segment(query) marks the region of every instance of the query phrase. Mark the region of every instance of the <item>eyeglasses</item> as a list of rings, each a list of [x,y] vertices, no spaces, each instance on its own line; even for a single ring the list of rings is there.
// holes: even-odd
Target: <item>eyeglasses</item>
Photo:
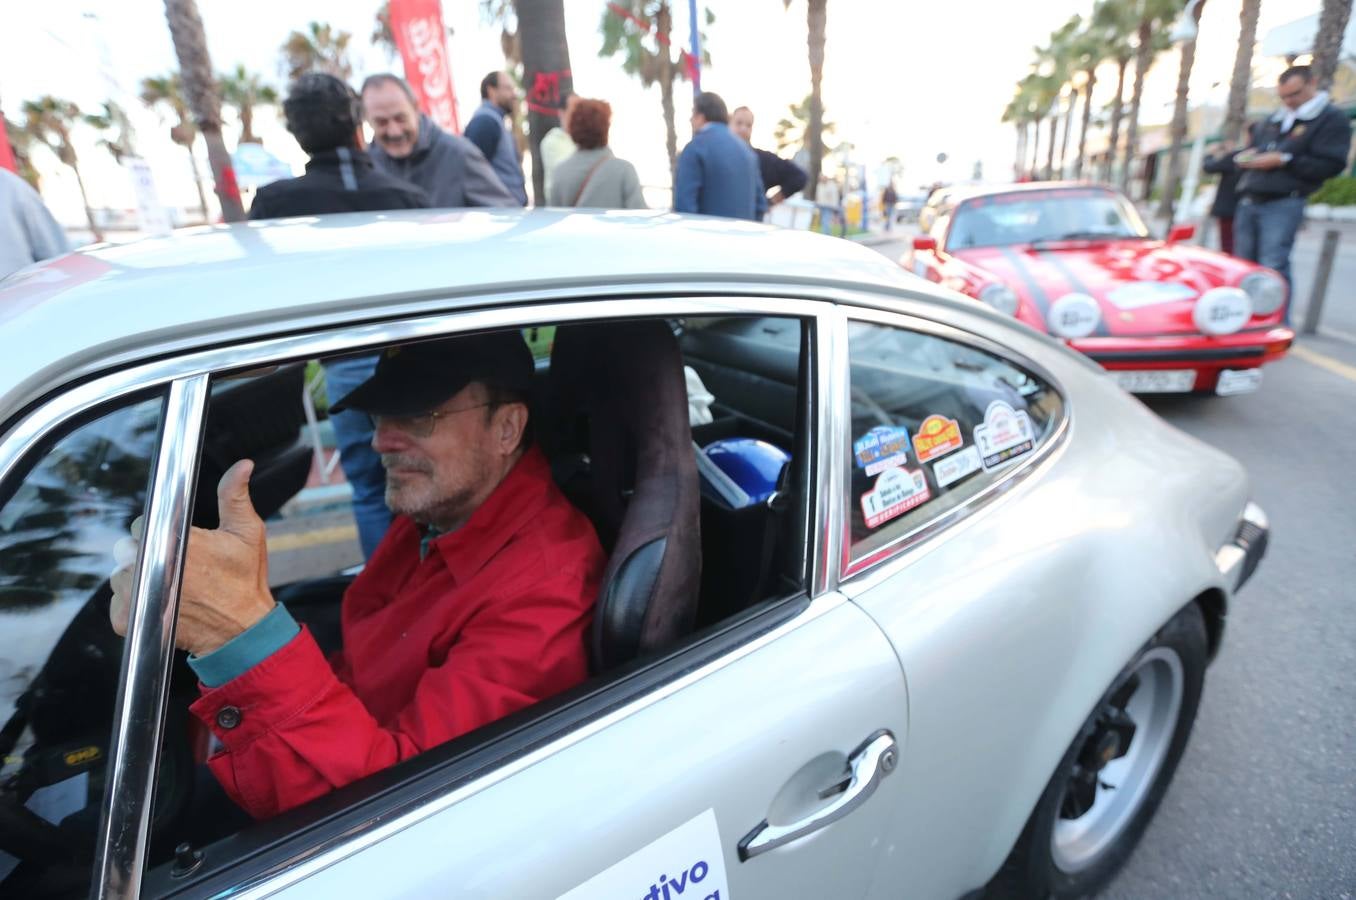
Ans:
[[[1301,86],[1301,87],[1291,91],[1280,91],[1279,94],[1280,98],[1284,101],[1288,101],[1296,99],[1302,96],[1306,90],[1306,86]]]
[[[375,414],[372,418],[376,429],[388,427],[414,438],[426,438],[432,435],[439,419],[449,417],[464,412],[491,406],[491,401],[454,410],[432,411],[415,415],[396,416]]]

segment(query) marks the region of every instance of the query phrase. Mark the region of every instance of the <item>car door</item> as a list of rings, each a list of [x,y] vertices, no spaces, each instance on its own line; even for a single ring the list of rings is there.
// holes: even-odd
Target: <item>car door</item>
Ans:
[[[866,896],[899,786],[890,775],[906,738],[907,702],[901,671],[889,643],[870,618],[831,589],[826,558],[815,560],[816,583],[806,595],[772,605],[726,637],[718,653],[699,645],[668,665],[685,674],[401,817],[373,834],[336,848],[259,889],[299,897],[376,893],[389,897],[424,897],[434,892],[465,897],[678,897]],[[815,514],[840,515],[830,500],[838,475],[819,467],[815,475]],[[778,303],[760,311],[836,314],[828,305]],[[835,415],[830,394],[816,398],[822,422]],[[830,354],[816,346],[813,356],[827,368]],[[827,383],[828,369],[823,367],[811,383]],[[645,311],[639,303],[627,305],[629,314]]]
[[[148,873],[141,896],[199,896],[227,892],[239,896],[530,897],[690,896],[705,897],[867,896],[901,789],[891,775],[907,737],[907,696],[898,659],[877,625],[835,590],[830,570],[839,544],[817,536],[841,534],[841,474],[824,462],[832,428],[817,432],[805,455],[814,461],[803,516],[813,516],[811,587],[751,609],[722,629],[647,667],[642,667],[496,741],[493,737],[454,776],[430,769],[378,796],[384,804],[325,809],[301,828],[263,826],[247,841],[226,840],[204,852],[189,849]],[[797,316],[818,336],[817,315],[837,316],[832,307],[807,301],[696,300],[627,302],[627,316],[746,312]],[[517,310],[524,324],[616,316],[616,303],[577,302]],[[511,325],[501,310],[449,316],[439,329],[468,330]],[[279,352],[264,342],[260,347],[235,348],[228,365],[245,370]],[[811,385],[829,382],[831,352],[815,342]],[[131,868],[137,852],[110,836],[109,867]],[[842,412],[830,395],[815,393],[815,421],[830,423]],[[115,870],[102,875],[111,896],[123,896],[134,880]],[[130,805],[112,811],[109,834],[121,834]],[[174,475],[181,494],[195,467],[187,465]],[[293,338],[285,348],[292,359],[306,352]],[[331,353],[340,347],[332,332],[323,341]],[[427,337],[427,324],[409,330]],[[392,324],[388,337],[405,333]]]

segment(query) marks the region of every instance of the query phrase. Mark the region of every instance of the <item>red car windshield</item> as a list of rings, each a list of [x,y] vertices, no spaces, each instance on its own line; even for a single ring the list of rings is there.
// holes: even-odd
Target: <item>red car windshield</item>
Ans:
[[[973,198],[958,205],[953,215],[946,241],[946,248],[952,251],[978,247],[1047,243],[1075,240],[1141,239],[1149,237],[1148,230],[1132,205],[1118,194],[1098,189],[1066,189],[1062,190],[1015,192]]]

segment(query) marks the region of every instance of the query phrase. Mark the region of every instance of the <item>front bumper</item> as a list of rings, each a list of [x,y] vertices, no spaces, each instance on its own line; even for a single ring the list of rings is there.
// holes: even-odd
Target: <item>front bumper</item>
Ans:
[[[1217,566],[1231,594],[1237,592],[1247,581],[1256,569],[1266,551],[1269,540],[1269,521],[1260,506],[1251,501],[1245,506],[1233,538],[1217,550],[1215,559]]]
[[[1255,368],[1281,358],[1294,342],[1295,332],[1289,327],[1273,326],[1263,329],[1243,331],[1228,336],[1210,337],[1197,334],[1154,337],[1093,337],[1070,340],[1069,345],[1109,370],[1194,369],[1197,374],[1193,391],[1212,391],[1215,387],[1220,371]]]

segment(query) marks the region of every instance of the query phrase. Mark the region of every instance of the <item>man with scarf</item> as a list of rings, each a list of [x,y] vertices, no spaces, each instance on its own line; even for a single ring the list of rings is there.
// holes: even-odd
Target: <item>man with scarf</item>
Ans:
[[[1283,105],[1276,113],[1252,129],[1250,146],[1233,155],[1233,163],[1242,174],[1237,187],[1238,203],[1234,219],[1235,255],[1275,269],[1291,286],[1290,257],[1295,236],[1302,221],[1306,199],[1325,181],[1346,169],[1351,140],[1351,125],[1346,115],[1330,102],[1328,93],[1318,90],[1313,70],[1306,66],[1293,66],[1281,74],[1277,89]]]

